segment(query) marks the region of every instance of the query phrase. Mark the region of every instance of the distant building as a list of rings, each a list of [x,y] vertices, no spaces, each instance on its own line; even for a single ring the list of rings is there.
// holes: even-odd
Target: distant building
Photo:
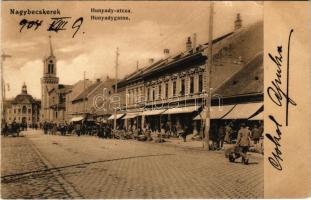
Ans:
[[[75,117],[86,117],[87,115],[98,116],[109,116],[112,111],[109,105],[109,98],[112,93],[112,86],[115,82],[115,79],[112,79],[108,77],[103,80],[97,79],[94,83],[90,84],[88,83],[86,87],[80,90],[80,94],[72,96],[70,92],[67,96],[69,97],[67,101],[68,107],[71,110],[67,110],[67,119],[71,119]],[[85,85],[80,83],[80,86],[76,85],[76,87],[81,87]],[[73,93],[75,86],[72,91]]]
[[[27,87],[24,82],[21,93],[14,98],[14,99],[4,101],[4,109],[5,119],[8,124],[11,124],[14,120],[18,123],[28,124],[27,125],[28,127],[39,122],[40,106],[40,100],[34,99],[31,95],[27,93]]]

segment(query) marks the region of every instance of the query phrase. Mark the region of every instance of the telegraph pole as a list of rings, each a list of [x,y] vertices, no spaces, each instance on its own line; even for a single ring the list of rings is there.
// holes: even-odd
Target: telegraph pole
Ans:
[[[83,77],[83,84],[84,90],[82,91],[85,91],[86,87],[86,82],[85,84],[86,78],[86,73],[84,70]],[[84,96],[83,98],[83,113],[85,116],[86,112],[86,107],[85,100],[86,100]]]
[[[118,60],[119,54],[119,50],[117,47],[116,51],[116,55],[115,68],[115,89],[114,87],[115,91],[115,94],[117,94],[117,90],[118,76]],[[117,126],[117,122],[116,124],[117,120],[116,118],[117,116],[117,107],[115,107],[114,118],[114,130],[116,130]]]
[[[9,55],[8,55],[4,53],[2,53],[1,56],[1,118],[5,119],[4,113],[5,115],[4,108],[4,102],[6,97],[5,96],[5,82],[3,76],[3,72],[4,72],[3,68],[3,64],[6,58],[9,58],[13,56]]]
[[[209,35],[208,50],[208,54],[207,59],[208,63],[205,66],[206,79],[207,87],[207,101],[205,105],[206,114],[205,121],[205,143],[204,148],[208,150],[209,150],[209,140],[210,122],[210,118],[211,98],[211,71],[213,63],[212,54],[212,50],[213,30],[213,18],[214,2],[211,1],[210,4],[210,8],[209,27]]]

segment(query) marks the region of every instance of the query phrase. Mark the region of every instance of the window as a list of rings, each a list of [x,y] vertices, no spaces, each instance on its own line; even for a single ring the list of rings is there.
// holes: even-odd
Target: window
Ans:
[[[158,87],[158,97],[159,99],[163,96],[161,94],[162,92],[162,86],[160,84]]]
[[[165,86],[165,98],[168,98],[168,83],[166,83]]]
[[[194,77],[190,77],[190,94],[193,94],[194,92]]]
[[[176,81],[173,81],[173,96],[176,96]]]
[[[28,113],[30,114],[31,113],[31,109],[28,109]]]
[[[185,95],[185,79],[182,79],[181,82],[181,92],[180,90],[181,95]]]
[[[20,114],[21,113],[21,109],[18,109],[18,113]]]
[[[199,91],[201,93],[203,89],[203,76],[201,75],[199,75],[198,89],[198,93]]]
[[[24,115],[27,111],[26,106],[23,106],[22,111],[22,112]]]
[[[152,91],[152,99],[154,102],[155,98],[155,88],[153,88]]]
[[[150,93],[150,88],[148,88],[147,91],[147,97],[148,101],[151,100]]]
[[[16,114],[16,109],[14,109],[14,114]]]
[[[53,73],[54,69],[53,70],[54,66],[54,65],[52,61],[50,61],[50,63],[48,65],[48,73]]]

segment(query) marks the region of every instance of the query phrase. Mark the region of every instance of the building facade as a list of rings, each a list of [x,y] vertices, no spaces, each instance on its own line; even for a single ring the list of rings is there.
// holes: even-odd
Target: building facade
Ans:
[[[222,97],[228,92],[223,92],[224,88],[222,85],[226,84],[238,73],[247,69],[247,66],[252,65],[256,68],[263,70],[261,62],[254,62],[263,58],[263,23],[259,22],[247,27],[242,27],[242,21],[240,15],[237,15],[237,19],[234,23],[234,31],[228,33],[213,40],[213,67],[211,70],[211,85],[207,86],[205,67],[207,63],[207,51],[209,47],[208,43],[196,46],[191,42],[191,37],[187,38],[184,51],[178,54],[169,56],[165,55],[162,59],[136,71],[118,82],[118,90],[126,91],[125,105],[120,113],[127,113],[123,118],[126,129],[130,125],[134,125],[143,128],[148,124],[154,130],[159,130],[164,122],[169,124],[170,128],[174,127],[178,122],[191,131],[196,132],[200,125],[194,118],[201,112],[206,102],[206,91],[209,86],[212,90],[212,105],[223,104],[225,99],[225,103],[230,103],[230,96]],[[261,87],[258,91],[253,93],[248,91],[242,92],[235,92],[234,96],[238,97],[247,96],[245,102],[258,101],[263,101],[263,92]],[[262,80],[263,73],[259,73],[256,81]],[[249,82],[243,82],[246,88]],[[238,84],[234,80],[231,84]]]
[[[35,99],[29,94],[27,92],[27,87],[25,84],[22,86],[22,90],[21,93],[11,100],[6,100],[4,103],[4,107],[5,121],[9,124],[10,124],[14,121],[18,123],[25,124],[29,127],[33,126],[34,124],[38,125],[40,113],[40,101]]]
[[[67,102],[69,110],[67,110],[67,117],[68,121],[74,118],[79,117],[80,119],[89,116],[95,117],[102,116],[106,116],[113,112],[112,107],[110,104],[110,95],[112,95],[112,86],[115,82],[115,79],[112,79],[107,76],[104,80],[98,79],[94,82],[84,83],[89,86],[83,85],[85,84],[76,85],[76,87],[83,86],[79,93],[72,94],[72,92],[76,91],[75,88],[68,94],[68,100]]]

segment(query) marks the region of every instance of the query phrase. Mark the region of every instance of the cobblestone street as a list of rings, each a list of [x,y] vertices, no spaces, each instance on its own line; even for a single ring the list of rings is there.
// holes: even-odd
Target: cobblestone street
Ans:
[[[239,163],[230,163],[224,156],[224,152],[206,152],[150,142],[140,142],[132,140],[106,140],[88,136],[71,136],[45,135],[40,131],[25,131],[22,137],[12,137],[2,138],[2,154],[1,177],[2,183],[1,188],[2,198],[263,198],[263,156],[258,154],[250,154],[250,165],[243,165]]]

